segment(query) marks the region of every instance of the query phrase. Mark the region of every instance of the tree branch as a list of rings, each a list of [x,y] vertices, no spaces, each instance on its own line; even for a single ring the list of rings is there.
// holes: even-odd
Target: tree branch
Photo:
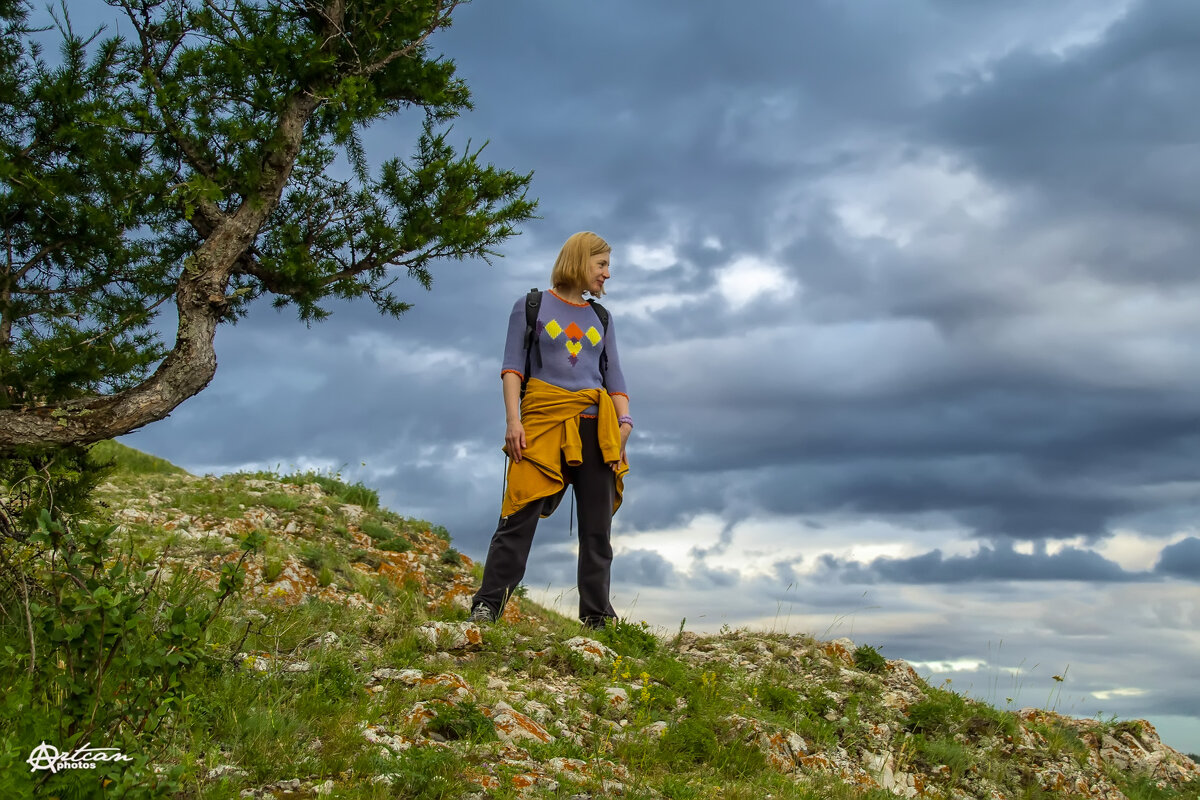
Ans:
[[[281,196],[301,147],[305,125],[320,102],[311,95],[295,95],[287,103],[263,156],[264,171],[255,191],[249,194],[233,214],[224,215],[182,270],[175,295],[179,321],[175,345],[151,376],[136,386],[113,395],[93,396],[38,406],[0,409],[0,445],[89,443],[118,436],[164,418],[182,402],[204,389],[214,376],[217,364],[214,343],[216,328],[228,309],[227,285],[236,265],[249,251],[257,235]]]

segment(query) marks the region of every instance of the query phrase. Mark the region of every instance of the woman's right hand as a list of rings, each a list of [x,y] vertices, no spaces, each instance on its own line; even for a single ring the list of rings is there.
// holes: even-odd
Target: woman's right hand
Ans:
[[[505,439],[507,452],[514,463],[519,463],[522,458],[522,453],[526,446],[526,441],[524,428],[522,423],[519,421],[508,421]]]

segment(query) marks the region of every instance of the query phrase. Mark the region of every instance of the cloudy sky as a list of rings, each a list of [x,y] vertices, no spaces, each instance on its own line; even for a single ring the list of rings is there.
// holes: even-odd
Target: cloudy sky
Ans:
[[[462,552],[482,558],[498,514],[503,462],[499,365],[508,310],[529,286],[544,286],[560,242],[575,230],[594,229],[614,246],[609,293],[636,419],[625,505],[615,518],[614,604],[620,613],[667,630],[739,627],[850,637],[1001,707],[1042,706],[1081,716],[1149,717],[1176,748],[1200,752],[1200,275],[1195,266],[1200,244],[1200,9],[1193,0],[881,0],[792,2],[480,0],[459,10],[454,27],[434,40],[474,90],[475,110],[455,121],[455,141],[486,141],[489,160],[533,175],[540,215],[493,265],[449,262],[436,272],[434,291],[406,290],[416,307],[398,322],[349,305],[312,330],[265,306],[218,335],[219,373],[209,388],[166,419],[124,440],[202,474],[247,468],[334,469],[378,488],[388,507],[447,526]],[[563,512],[542,523],[526,580],[533,594],[574,613],[574,544]],[[372,127],[367,142],[375,159],[411,151],[412,119]]]

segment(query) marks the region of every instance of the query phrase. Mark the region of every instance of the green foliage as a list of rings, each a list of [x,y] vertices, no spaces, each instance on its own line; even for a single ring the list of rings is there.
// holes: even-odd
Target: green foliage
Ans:
[[[364,519],[360,524],[360,529],[377,542],[387,540],[395,537],[396,533],[393,529],[372,519]]]
[[[402,796],[410,800],[444,800],[466,796],[475,787],[467,782],[462,773],[461,757],[453,751],[423,747],[410,749],[398,755],[395,760],[379,771],[394,775],[394,786],[403,792]]]
[[[955,693],[931,687],[925,699],[909,707],[905,727],[909,732],[938,736],[951,735],[955,733],[964,733],[972,739],[993,735],[1013,735],[1016,731],[1016,723],[1011,714],[1006,714],[984,704],[968,700]]]
[[[772,711],[789,715],[800,713],[803,707],[801,700],[795,691],[787,687],[768,682],[762,682],[757,685],[757,696],[760,703],[766,708]]]
[[[470,105],[470,92],[452,62],[430,49],[431,34],[450,25],[455,2],[390,0],[351,4],[261,3],[236,0],[131,0],[113,5],[126,13],[118,28],[85,38],[73,31],[68,16],[80,3],[63,4],[58,24],[59,58],[44,58],[26,21],[26,3],[0,3],[0,274],[0,411],[45,430],[47,416],[58,420],[54,441],[82,444],[135,428],[160,417],[162,409],[125,413],[110,402],[91,403],[83,413],[62,401],[143,388],[156,364],[181,381],[163,379],[164,403],[176,405],[203,388],[209,341],[183,337],[171,348],[161,340],[157,316],[168,303],[204,329],[243,317],[260,297],[295,309],[306,324],[326,318],[337,300],[366,299],[382,314],[397,316],[410,307],[393,287],[404,274],[425,290],[432,286],[434,264],[442,260],[491,259],[537,206],[525,196],[532,176],[496,167],[482,158],[482,146],[452,140],[447,124]],[[388,158],[372,170],[360,137],[369,124],[412,110],[425,120],[408,156]],[[23,442],[32,434],[4,426],[0,441]]]
[[[281,492],[263,494],[259,499],[258,504],[277,511],[283,511],[288,512],[295,511],[301,507],[301,500],[293,495]]]
[[[1076,731],[1053,720],[1043,721],[1033,721],[1026,723],[1028,727],[1041,735],[1045,741],[1046,750],[1055,758],[1065,754],[1071,757],[1082,766],[1087,764],[1090,752],[1089,748],[1081,739]]]
[[[174,465],[164,459],[145,453],[112,440],[107,440],[96,443],[90,447],[88,452],[90,460],[97,465],[111,465],[115,472],[128,475],[179,475],[186,474],[185,470]]]
[[[1160,787],[1155,779],[1149,776],[1139,775],[1120,775],[1117,780],[1120,790],[1128,800],[1192,800],[1196,796],[1193,791],[1187,790],[1182,792],[1170,787]]]
[[[440,563],[451,566],[459,566],[462,562],[462,556],[454,547],[447,547],[439,559]]]
[[[659,748],[662,756],[672,762],[695,765],[711,763],[721,748],[711,721],[693,718],[688,718],[668,728],[659,741]]]
[[[28,531],[36,529],[41,512],[53,509],[59,516],[72,517],[86,515],[96,509],[92,494],[95,488],[111,471],[111,467],[92,463],[85,448],[79,447],[51,448],[24,447],[0,450],[0,537],[24,538]]]
[[[0,681],[11,688],[4,694],[5,722],[0,732],[4,752],[30,752],[41,740],[51,740],[63,752],[96,740],[138,756],[136,764],[108,763],[88,773],[93,786],[100,778],[116,781],[113,792],[154,797],[171,778],[156,778],[149,770],[144,741],[174,716],[184,712],[193,696],[192,670],[206,659],[207,629],[225,602],[244,583],[243,559],[261,543],[261,537],[247,536],[241,561],[223,566],[215,593],[181,574],[164,584],[159,570],[139,562],[131,552],[112,549],[113,528],[79,521],[67,525],[42,508],[35,528],[24,540],[4,539],[0,544],[0,564],[7,579],[5,611],[0,617]],[[44,772],[35,781],[46,781],[51,773]]]
[[[4,99],[0,122],[0,233],[4,240],[4,266],[0,274],[0,409],[44,399],[56,400],[125,388],[143,378],[165,352],[150,326],[156,305],[172,294],[171,270],[180,250],[163,233],[171,196],[170,175],[138,132],[145,127],[136,117],[136,72],[130,68],[121,41],[86,39],[65,28],[56,65],[47,62],[32,43],[22,2],[0,8],[0,96]]]
[[[472,780],[493,775],[501,784],[483,792],[499,799],[568,793],[609,796],[605,781],[620,780],[628,797],[884,800],[891,795],[807,766],[782,775],[763,756],[761,734],[798,733],[814,756],[839,751],[858,761],[875,748],[880,725],[888,726],[897,771],[933,773],[924,786],[929,796],[974,795],[986,780],[1014,799],[1059,796],[1038,786],[1038,770],[1047,764],[1084,763],[1091,752],[1071,727],[1049,717],[1022,723],[1043,746],[1012,751],[1005,737],[1016,733],[1014,718],[945,690],[920,687],[927,697],[902,711],[879,702],[880,680],[823,657],[819,645],[800,637],[735,633],[672,647],[658,640],[646,624],[621,621],[595,634],[619,653],[610,663],[595,663],[564,643],[581,632],[577,622],[529,603],[520,622],[485,626],[482,646],[445,654],[418,629],[427,620],[461,620],[463,609],[433,602],[417,584],[361,575],[350,562],[387,557],[373,549],[368,554],[320,523],[302,539],[257,529],[241,543],[244,549],[260,548],[265,578],[298,552],[323,581],[352,586],[381,608],[350,607],[312,597],[293,606],[238,592],[244,578],[236,564],[225,565],[216,593],[180,572],[173,578],[160,577],[140,611],[125,611],[154,578],[161,542],[177,535],[143,522],[115,539],[110,526],[38,514],[34,532],[4,541],[4,563],[24,570],[37,625],[35,673],[31,674],[21,585],[0,606],[0,796],[95,797],[97,783],[62,774],[39,786],[23,760],[42,738],[64,749],[71,743],[54,738],[81,715],[59,683],[69,661],[82,665],[104,647],[115,656],[98,696],[103,700],[92,744],[118,747],[136,759],[111,770],[105,796],[229,798],[284,778],[334,779],[334,796],[453,798],[481,792]],[[503,699],[541,720],[541,712],[522,704],[539,702],[581,739],[555,734],[554,742],[522,745],[538,765],[558,757],[586,760],[590,773],[551,792],[545,785],[525,793],[511,782],[526,766],[497,763],[501,749],[486,711]],[[142,508],[150,493],[177,508],[229,509],[234,517],[271,494],[249,489],[244,475],[202,479],[147,473],[137,480],[111,480],[99,494],[116,507]],[[421,742],[404,751],[367,740],[364,722],[402,738],[417,728],[409,716],[419,700],[436,715],[423,726],[445,742]],[[1108,777],[1131,799],[1192,800],[1194,793],[1108,768]],[[280,497],[299,498],[297,509],[281,509],[276,524],[312,520],[314,507],[328,520],[341,518],[332,500],[275,490]],[[399,539],[430,527],[383,508],[355,519]],[[370,679],[380,667],[457,673],[472,689],[464,700],[456,682]],[[67,578],[66,555],[47,555],[46,536],[76,550],[84,587]],[[421,554],[431,583],[462,575],[441,553]],[[1101,721],[1094,731],[1147,736],[1137,722]],[[102,643],[96,619],[125,626],[124,644]],[[238,765],[249,775],[208,781],[208,770],[219,763]],[[174,675],[163,704],[145,698],[164,676]],[[626,689],[629,703],[616,708],[605,691],[615,685]],[[44,624],[55,605],[49,591],[59,591],[64,606],[54,626]],[[119,721],[104,715],[110,690],[120,697]],[[189,659],[172,673],[169,654]],[[371,782],[376,775],[392,775],[391,786]],[[131,658],[155,665],[135,672]],[[69,689],[87,701],[87,686]],[[135,736],[140,713],[149,719]]]
[[[326,586],[333,582],[339,577],[351,584],[356,576],[345,554],[329,544],[315,544],[305,542],[298,549],[298,554],[302,562],[318,576],[319,585]]]
[[[857,668],[866,672],[876,674],[883,673],[886,669],[886,661],[883,657],[874,647],[867,645],[862,645],[857,647],[853,655],[855,664]]]
[[[426,725],[430,730],[448,739],[465,739],[474,742],[496,741],[495,727],[489,718],[472,702],[467,701],[454,705],[440,705],[436,707],[436,717]]]
[[[949,766],[953,780],[957,780],[967,773],[975,763],[972,751],[952,738],[930,738],[918,733],[909,740],[915,754],[928,770],[943,765]]]
[[[604,627],[597,632],[595,638],[615,651],[625,657],[640,657],[653,654],[659,647],[661,643],[645,622],[634,624],[626,620],[610,619]]]
[[[379,549],[395,552],[406,552],[412,549],[412,542],[401,536],[397,536],[379,543],[377,545]]]
[[[316,484],[343,503],[357,505],[367,510],[375,510],[379,508],[379,500],[378,493],[359,482],[348,484],[342,480],[338,474],[325,474],[314,471],[290,474],[279,478],[282,482],[298,485]]]

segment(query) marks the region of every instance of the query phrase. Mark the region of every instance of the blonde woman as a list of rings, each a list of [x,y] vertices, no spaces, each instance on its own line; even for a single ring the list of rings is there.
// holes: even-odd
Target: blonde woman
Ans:
[[[506,419],[505,449],[510,459],[501,517],[489,547],[482,582],[472,601],[471,620],[488,623],[499,618],[509,597],[522,580],[538,519],[549,516],[560,502],[569,484],[573,487],[578,508],[579,550],[578,563],[579,619],[588,627],[599,628],[616,617],[609,595],[612,550],[610,539],[612,515],[620,505],[627,466],[625,449],[633,424],[612,321],[605,308],[584,296],[603,297],[610,274],[611,247],[593,232],[580,232],[569,237],[558,255],[551,276],[552,289],[518,299],[510,317],[501,373]]]

